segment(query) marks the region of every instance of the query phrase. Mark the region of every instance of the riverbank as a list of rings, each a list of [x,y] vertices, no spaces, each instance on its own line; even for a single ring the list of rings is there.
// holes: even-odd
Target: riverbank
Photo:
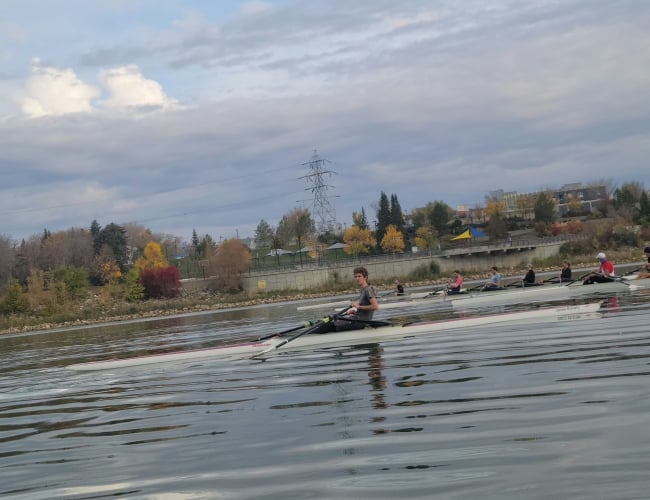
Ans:
[[[250,296],[243,293],[239,295],[214,295],[203,292],[197,292],[174,299],[152,300],[136,304],[123,301],[115,301],[109,304],[102,305],[102,298],[96,294],[89,302],[95,301],[93,316],[59,320],[55,318],[46,319],[33,316],[15,316],[0,328],[0,335],[5,334],[20,333],[52,329],[56,329],[139,320],[199,313],[259,305],[344,295],[357,293],[357,289],[352,287],[334,290],[319,290],[308,292],[289,292],[285,294]],[[407,291],[416,288],[440,286],[448,282],[448,277],[434,280],[402,282]],[[504,281],[511,280],[524,275],[525,269],[508,269]],[[617,262],[622,274],[628,272],[640,262]],[[538,275],[557,273],[557,266],[536,268]],[[579,262],[574,269],[575,274],[594,268],[589,263]],[[465,275],[466,282],[484,280],[487,276],[483,274]],[[392,286],[382,285],[376,287],[378,293],[392,290]]]

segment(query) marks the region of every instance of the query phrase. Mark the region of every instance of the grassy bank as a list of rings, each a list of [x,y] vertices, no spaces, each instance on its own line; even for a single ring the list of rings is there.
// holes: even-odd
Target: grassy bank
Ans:
[[[16,314],[0,316],[0,333],[11,333],[116,321],[216,310],[261,304],[337,295],[345,293],[353,294],[356,290],[354,282],[333,284],[318,289],[304,290],[290,290],[267,293],[212,294],[202,291],[183,295],[175,299],[155,300],[132,302],[106,295],[101,289],[92,290],[87,298],[82,301],[68,303],[58,308],[55,312],[35,314]],[[641,255],[638,249],[633,248],[608,252],[611,259],[617,264],[639,262]],[[555,256],[550,258],[533,262],[538,273],[558,271],[564,257]],[[423,286],[442,284],[448,281],[448,276],[433,276],[425,280],[403,280],[406,289]],[[585,268],[592,269],[597,265],[592,254],[572,257],[572,267],[576,270]],[[486,269],[486,273],[463,273],[467,281],[485,279],[489,276]],[[525,269],[501,269],[503,276],[523,276]],[[392,280],[375,283],[379,292],[392,289]]]

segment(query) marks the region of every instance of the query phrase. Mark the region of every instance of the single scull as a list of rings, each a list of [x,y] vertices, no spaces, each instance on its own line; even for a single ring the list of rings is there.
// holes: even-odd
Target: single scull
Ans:
[[[321,334],[310,334],[301,336],[272,352],[332,347],[341,347],[407,338],[416,335],[504,323],[513,324],[551,322],[596,318],[600,316],[601,301],[582,305],[542,308],[536,310],[430,322],[413,323],[402,326],[397,325]],[[125,359],[117,359],[74,364],[65,368],[77,371],[88,371],[114,369],[152,364],[157,363],[196,360],[208,358],[236,358],[251,357],[274,348],[278,344],[284,341],[285,337],[276,336],[268,339],[218,347],[172,353],[164,353]]]

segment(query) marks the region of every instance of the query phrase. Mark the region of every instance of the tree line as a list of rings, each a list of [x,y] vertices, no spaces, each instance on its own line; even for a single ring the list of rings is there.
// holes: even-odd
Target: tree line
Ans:
[[[213,277],[214,291],[236,291],[242,289],[242,276],[251,268],[252,250],[236,237],[216,243],[208,234],[200,238],[193,229],[190,244],[184,244],[180,238],[166,234],[157,234],[140,225],[110,223],[103,227],[94,219],[87,228],[74,228],[57,232],[44,231],[18,243],[0,234],[0,312],[6,313],[34,310],[56,310],[85,297],[90,286],[101,287],[105,299],[120,298],[130,301],[139,301],[157,297],[173,297],[180,293],[181,287],[178,257],[201,263],[208,276]],[[352,226],[317,233],[311,213],[307,208],[295,208],[286,213],[274,227],[262,218],[254,233],[254,253],[280,261],[280,249],[288,248],[297,253],[299,259],[315,258],[331,243],[343,242],[345,252],[353,256],[372,253],[399,253],[417,248],[425,253],[445,243],[464,229],[468,222],[482,227],[491,238],[502,238],[514,229],[531,224],[539,236],[581,232],[585,229],[581,221],[558,222],[556,202],[550,191],[522,196],[514,213],[507,210],[504,200],[488,196],[484,207],[463,220],[446,202],[436,200],[405,214],[396,194],[389,195],[381,191],[373,217],[370,221],[364,208],[352,213]],[[633,246],[649,240],[650,204],[647,192],[641,184],[632,181],[614,189],[592,212],[583,212],[581,203],[569,203],[570,215],[606,218],[612,222],[602,226],[596,240],[601,245],[615,243]]]

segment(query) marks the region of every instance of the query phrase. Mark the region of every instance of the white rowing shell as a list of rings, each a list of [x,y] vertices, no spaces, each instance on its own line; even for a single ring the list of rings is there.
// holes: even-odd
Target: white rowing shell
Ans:
[[[271,352],[331,347],[341,347],[409,337],[414,335],[503,323],[535,323],[551,321],[563,321],[579,319],[589,319],[602,316],[599,312],[601,301],[588,304],[537,309],[536,310],[440,321],[409,324],[404,326],[392,326],[319,334],[303,335]],[[287,337],[274,337],[267,340],[203,349],[171,353],[164,353],[125,359],[108,360],[68,365],[67,369],[78,371],[88,371],[114,369],[159,363],[184,361],[218,357],[249,357],[257,355],[284,341]]]

